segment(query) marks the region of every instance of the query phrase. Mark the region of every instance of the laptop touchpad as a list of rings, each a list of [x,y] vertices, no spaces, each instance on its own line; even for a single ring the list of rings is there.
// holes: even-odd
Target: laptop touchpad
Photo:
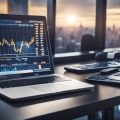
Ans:
[[[21,98],[33,96],[41,94],[44,94],[42,92],[38,92],[37,90],[32,89],[28,86],[23,86],[25,87],[16,87],[3,89],[3,91],[1,88],[1,93],[10,98],[13,99]]]

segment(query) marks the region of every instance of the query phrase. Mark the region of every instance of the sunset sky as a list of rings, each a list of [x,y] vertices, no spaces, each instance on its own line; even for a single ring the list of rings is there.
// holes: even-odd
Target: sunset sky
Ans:
[[[81,23],[83,26],[94,27],[95,23],[95,8],[96,0],[57,0],[57,11],[56,22],[57,26],[79,26]],[[107,26],[113,26],[111,25],[115,24],[120,27],[120,0],[108,0],[107,11]],[[28,6],[29,4],[28,10],[28,14],[39,15],[45,15],[47,14],[47,10],[46,8],[47,4],[47,0],[28,0]],[[8,12],[7,5],[7,0],[0,0],[0,13],[6,13]]]

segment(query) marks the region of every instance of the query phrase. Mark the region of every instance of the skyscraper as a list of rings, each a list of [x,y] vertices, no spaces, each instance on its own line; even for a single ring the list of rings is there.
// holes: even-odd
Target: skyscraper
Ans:
[[[28,0],[8,0],[8,13],[11,14],[20,14],[27,15],[28,13]]]

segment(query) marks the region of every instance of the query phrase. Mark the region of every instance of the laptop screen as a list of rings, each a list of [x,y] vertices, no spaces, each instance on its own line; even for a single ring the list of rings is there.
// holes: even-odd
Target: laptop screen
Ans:
[[[0,18],[0,75],[12,74],[27,73],[46,73],[51,72],[52,67],[52,63],[51,52],[49,43],[45,17],[34,17],[30,16],[30,17],[25,16],[5,15],[1,15]]]

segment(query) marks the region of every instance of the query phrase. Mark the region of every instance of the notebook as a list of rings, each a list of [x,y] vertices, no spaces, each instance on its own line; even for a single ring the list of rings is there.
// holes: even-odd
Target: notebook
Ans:
[[[10,15],[1,14],[0,17],[0,94],[6,98],[12,100],[21,100],[34,98],[38,97],[42,97],[54,95],[64,93],[79,91],[88,90],[93,88],[94,86],[93,85],[78,81],[70,78],[55,74],[54,69],[53,59],[52,57],[50,45],[46,19],[44,16],[40,16]]]

